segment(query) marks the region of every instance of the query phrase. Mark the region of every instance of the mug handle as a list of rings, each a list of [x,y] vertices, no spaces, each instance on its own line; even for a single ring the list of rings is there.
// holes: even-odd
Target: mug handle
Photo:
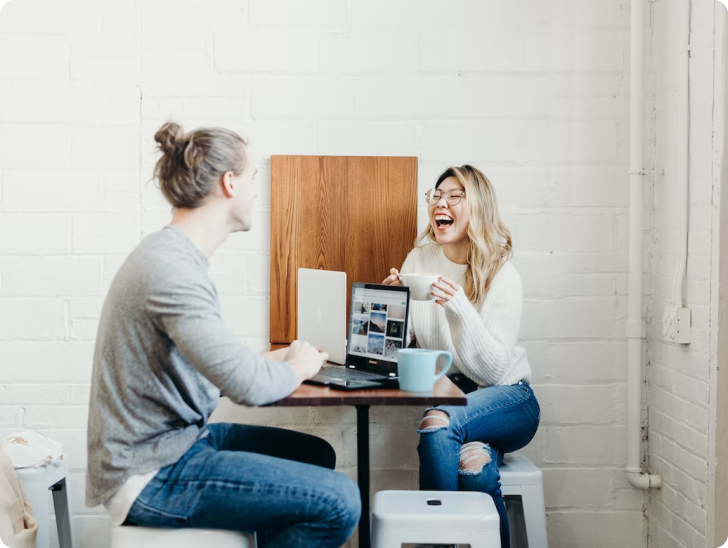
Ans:
[[[445,366],[441,372],[435,375],[434,382],[439,381],[447,372],[451,366],[453,361],[453,356],[451,352],[447,351],[441,351],[437,353],[437,357],[446,356],[448,360]]]

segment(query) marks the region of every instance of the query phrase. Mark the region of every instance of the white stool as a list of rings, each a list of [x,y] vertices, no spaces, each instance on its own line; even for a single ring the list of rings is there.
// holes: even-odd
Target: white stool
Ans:
[[[400,548],[402,544],[417,543],[470,544],[471,548],[500,548],[501,543],[500,536],[499,516],[491,497],[487,494],[474,492],[404,491],[380,491],[374,496],[372,548]]]
[[[37,548],[48,548],[50,544],[49,539],[49,503],[48,490],[52,491],[59,543],[60,548],[72,548],[71,524],[67,496],[66,480],[67,470],[64,464],[56,464],[35,468],[16,469],[15,471],[25,490],[35,518],[38,523],[38,531],[36,543]]]
[[[520,496],[522,501],[524,517],[529,548],[548,548],[548,545],[542,471],[535,466],[525,456],[514,454],[506,454],[503,464],[500,468],[501,483],[503,496],[512,495]]]
[[[224,548],[256,548],[255,536],[231,531],[187,528],[179,529],[171,529],[130,526],[117,526],[112,528],[111,548],[201,548],[205,547]]]

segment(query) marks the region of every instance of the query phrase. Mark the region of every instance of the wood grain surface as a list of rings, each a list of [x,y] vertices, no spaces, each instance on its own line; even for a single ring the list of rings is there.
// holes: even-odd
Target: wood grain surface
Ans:
[[[393,406],[404,405],[420,405],[424,406],[443,405],[466,405],[467,401],[464,393],[446,376],[437,382],[431,392],[408,392],[397,389],[380,389],[349,391],[334,390],[324,387],[303,384],[288,397],[270,405],[280,407],[297,406],[384,405]]]
[[[297,333],[297,268],[308,268],[343,271],[347,274],[347,309],[350,298],[351,284],[355,282],[379,283],[388,275],[390,267],[400,268],[416,237],[417,209],[417,157],[271,156],[271,267],[270,342],[284,344],[295,340]]]

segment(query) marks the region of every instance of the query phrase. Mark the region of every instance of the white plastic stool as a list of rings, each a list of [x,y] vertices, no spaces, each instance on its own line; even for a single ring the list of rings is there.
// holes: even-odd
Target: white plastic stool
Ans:
[[[373,519],[372,548],[400,548],[402,544],[417,543],[458,544],[470,544],[471,548],[499,548],[501,544],[500,535],[499,517],[492,499],[488,494],[473,492],[408,491],[380,491],[374,496]]]
[[[68,505],[66,483],[67,469],[64,464],[55,464],[36,468],[15,469],[15,471],[25,490],[34,516],[38,524],[38,531],[36,543],[37,548],[48,548],[50,544],[49,539],[49,503],[48,490],[52,492],[59,543],[60,548],[72,548],[71,524]]]
[[[543,484],[543,473],[524,456],[516,454],[507,454],[500,469],[501,483],[501,490],[504,495],[515,495],[521,497],[529,548],[548,548],[548,544]]]
[[[205,547],[224,548],[256,548],[255,536],[230,531],[188,528],[178,529],[152,528],[132,526],[117,526],[112,528],[111,548],[201,548]]]

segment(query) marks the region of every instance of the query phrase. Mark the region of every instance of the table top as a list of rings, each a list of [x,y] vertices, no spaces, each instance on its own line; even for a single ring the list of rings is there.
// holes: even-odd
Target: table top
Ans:
[[[421,405],[425,406],[442,405],[466,405],[467,401],[465,395],[446,375],[438,381],[431,392],[409,392],[396,389],[386,388],[350,391],[333,390],[327,387],[303,384],[288,397],[270,405],[272,406],[331,406],[354,405],[394,406],[401,405]]]

